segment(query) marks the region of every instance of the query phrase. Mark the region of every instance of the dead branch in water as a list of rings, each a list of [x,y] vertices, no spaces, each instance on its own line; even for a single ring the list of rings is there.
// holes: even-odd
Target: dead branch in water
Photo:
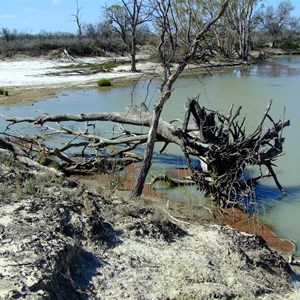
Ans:
[[[270,101],[259,125],[251,135],[245,136],[244,119],[241,124],[235,119],[240,114],[241,106],[234,112],[232,106],[228,117],[226,117],[215,111],[210,111],[200,106],[196,98],[188,101],[182,129],[182,149],[186,159],[186,163],[192,174],[192,178],[206,194],[210,194],[220,207],[225,207],[229,204],[236,203],[241,203],[244,199],[253,195],[253,189],[258,179],[262,178],[264,175],[253,177],[247,174],[247,169],[252,166],[266,166],[279,189],[284,192],[272,168],[272,161],[276,160],[282,152],[284,139],[282,135],[283,128],[290,125],[289,120],[281,120],[274,122],[269,114],[272,102]],[[202,167],[201,171],[193,169],[190,159],[190,153],[198,157],[201,163]],[[198,137],[189,133],[187,129],[190,121],[191,115],[198,128]],[[273,126],[264,132],[262,127],[267,119],[270,120]],[[209,147],[205,148],[199,143],[199,139],[210,145]]]
[[[258,125],[252,134],[246,135],[244,126],[245,118],[240,122],[238,118],[242,107],[235,109],[232,105],[227,116],[200,106],[197,98],[187,100],[185,107],[185,113],[181,129],[175,126],[173,121],[167,122],[161,119],[159,120],[156,140],[164,143],[163,150],[170,143],[175,143],[181,147],[185,161],[191,175],[191,179],[180,179],[162,175],[154,178],[151,185],[158,181],[167,181],[173,185],[190,184],[197,184],[201,190],[212,197],[220,207],[224,207],[242,203],[245,198],[252,197],[255,183],[265,175],[247,175],[247,170],[253,166],[265,166],[274,180],[278,188],[284,193],[284,189],[280,184],[273,167],[273,162],[282,154],[284,139],[281,134],[284,127],[291,125],[288,120],[274,121],[269,113],[272,103],[270,102]],[[117,171],[129,164],[141,161],[140,157],[133,152],[137,147],[144,144],[147,139],[147,134],[134,132],[123,127],[123,125],[134,125],[145,128],[150,126],[151,114],[143,103],[141,106],[130,106],[125,113],[104,113],[71,115],[71,114],[52,116],[45,114],[39,116],[27,118],[4,118],[9,123],[7,131],[1,133],[7,138],[1,141],[0,147],[7,148],[15,152],[27,153],[28,157],[45,165],[58,163],[59,169],[68,174],[96,171],[101,172],[108,170],[113,170]],[[12,125],[23,122],[33,123],[37,127],[49,133],[39,136],[30,137],[10,133],[9,130]],[[95,133],[95,121],[109,121],[119,124],[119,131],[114,133],[111,137],[102,136]],[[63,145],[55,147],[45,146],[47,134],[51,139],[55,137],[64,141]],[[84,131],[65,125],[70,121],[74,121],[86,124]],[[202,168],[194,168],[191,157],[196,158]],[[272,126],[267,130],[263,130],[268,120]],[[78,149],[75,154],[71,155],[67,152],[71,149]],[[54,123],[57,127],[49,127],[48,123]]]

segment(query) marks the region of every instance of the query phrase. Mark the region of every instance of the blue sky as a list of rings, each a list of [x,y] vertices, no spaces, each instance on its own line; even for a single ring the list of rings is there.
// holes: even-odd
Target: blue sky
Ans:
[[[11,29],[15,29],[19,32],[37,33],[43,30],[54,32],[60,31],[63,32],[76,32],[77,28],[72,15],[76,13],[76,0],[1,0],[0,21],[0,28],[5,27]],[[96,23],[103,20],[103,16],[102,9],[106,4],[110,5],[117,2],[113,0],[78,0],[81,11],[83,23]],[[296,16],[300,16],[300,0],[293,0],[291,1],[295,8],[293,14]],[[266,6],[271,5],[276,7],[280,0],[265,0],[264,2]]]
[[[43,30],[54,32],[60,31],[63,32],[76,32],[77,28],[73,16],[76,12],[76,0],[1,0],[0,21],[0,28],[5,27],[11,29],[15,29],[20,32],[37,33]],[[95,23],[103,19],[102,9],[106,3],[109,4],[112,0],[78,0],[79,6],[81,8],[82,22],[85,23]]]

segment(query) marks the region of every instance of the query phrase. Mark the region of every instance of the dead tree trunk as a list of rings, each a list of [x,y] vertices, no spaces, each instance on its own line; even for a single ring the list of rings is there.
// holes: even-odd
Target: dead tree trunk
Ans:
[[[141,196],[146,178],[151,166],[151,162],[154,148],[159,120],[162,111],[165,104],[169,99],[171,97],[173,85],[190,61],[192,61],[196,56],[196,52],[199,42],[204,39],[205,36],[210,29],[224,14],[228,4],[228,0],[226,0],[223,5],[219,13],[211,20],[206,25],[203,29],[195,34],[194,38],[190,39],[184,58],[180,61],[176,70],[172,74],[170,66],[170,61],[175,54],[179,46],[176,41],[178,38],[177,34],[178,34],[177,30],[173,31],[172,27],[177,27],[176,23],[177,21],[173,11],[171,1],[166,1],[166,3],[160,3],[157,0],[157,6],[159,7],[159,11],[162,31],[161,30],[160,43],[158,49],[160,59],[164,68],[164,79],[160,89],[161,95],[154,106],[153,113],[152,123],[148,134],[148,138],[144,155],[144,160],[131,195],[133,197]],[[193,10],[190,6],[189,10]]]

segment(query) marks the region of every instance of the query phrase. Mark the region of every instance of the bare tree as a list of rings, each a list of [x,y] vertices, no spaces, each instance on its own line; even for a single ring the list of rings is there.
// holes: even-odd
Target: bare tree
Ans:
[[[222,18],[213,28],[213,34],[211,40],[208,42],[213,45],[214,49],[228,58],[232,58],[233,54],[235,50],[234,46],[235,40],[234,35],[230,29],[227,18]],[[212,0],[206,0],[204,7],[204,13],[209,16],[212,17],[217,14],[221,7],[222,3]]]
[[[202,41],[210,29],[224,14],[228,5],[229,0],[226,0],[218,14],[212,19],[208,21],[206,25],[199,31],[192,36],[191,22],[187,23],[191,25],[187,29],[187,39],[188,43],[185,48],[185,55],[179,62],[178,67],[173,71],[172,71],[170,62],[172,61],[177,52],[179,47],[178,36],[177,18],[176,14],[177,2],[170,0],[164,1],[155,1],[154,4],[156,8],[158,27],[161,28],[160,37],[160,42],[158,48],[159,57],[164,69],[164,75],[163,82],[160,88],[160,97],[155,103],[153,109],[153,115],[145,151],[143,163],[137,178],[137,180],[132,192],[132,196],[136,197],[141,195],[147,175],[150,169],[160,116],[164,106],[172,94],[172,89],[173,85],[179,76],[184,70],[190,61],[195,58],[199,43]],[[193,18],[193,7],[187,3],[186,9],[189,18]]]
[[[82,20],[82,15],[81,13],[82,7],[79,7],[79,5],[78,0],[76,0],[76,13],[71,16],[74,17],[74,20],[72,21],[76,22],[78,29],[78,35],[80,41],[82,38],[82,23],[81,18]]]
[[[253,24],[254,18],[253,19],[255,9],[262,0],[230,0],[226,14],[228,21],[232,31],[236,37],[238,45],[237,51],[239,58],[245,61],[248,61],[249,54],[251,41],[251,36],[253,28]]]
[[[114,5],[107,7],[106,6],[104,11],[108,19],[112,24],[130,53],[131,59],[131,72],[137,72],[136,64],[137,44],[137,31],[139,26],[151,20],[151,9],[143,4],[142,0],[138,0],[128,1],[122,0],[122,5]]]

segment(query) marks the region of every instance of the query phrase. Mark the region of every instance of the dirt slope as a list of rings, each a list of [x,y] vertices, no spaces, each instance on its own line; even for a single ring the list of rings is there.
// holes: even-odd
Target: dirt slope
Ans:
[[[183,222],[176,222],[152,201],[141,200],[131,201],[124,196],[113,197],[107,200],[100,195],[70,181],[28,168],[25,164],[17,163],[8,151],[1,150],[0,163],[1,188],[0,229],[0,299],[218,299],[283,299],[291,289],[291,280],[296,276],[282,257],[270,249],[262,239],[220,225],[189,225]]]

